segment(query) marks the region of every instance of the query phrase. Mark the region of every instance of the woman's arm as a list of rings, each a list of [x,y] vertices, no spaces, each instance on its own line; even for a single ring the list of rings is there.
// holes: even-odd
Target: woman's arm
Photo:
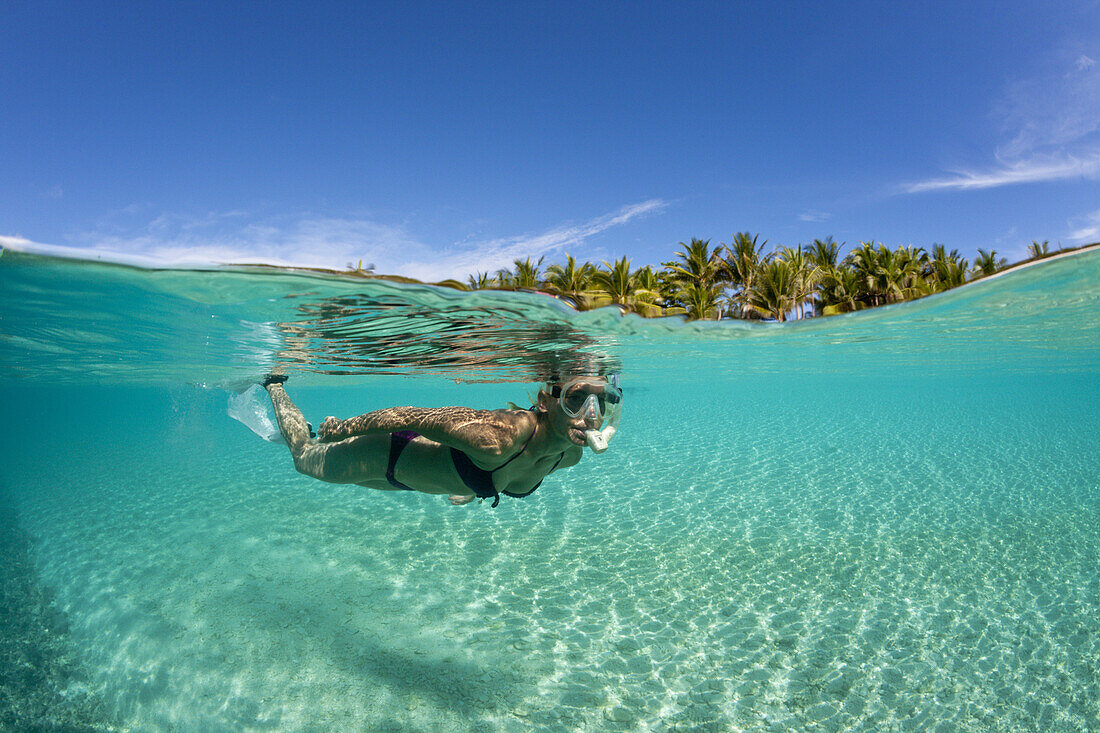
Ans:
[[[334,442],[355,436],[411,430],[431,440],[457,448],[481,460],[490,461],[508,452],[515,443],[530,436],[534,429],[535,417],[526,411],[498,410],[480,410],[464,407],[424,408],[408,407],[395,407],[375,411],[344,420],[328,416],[318,429],[319,441],[323,443]]]

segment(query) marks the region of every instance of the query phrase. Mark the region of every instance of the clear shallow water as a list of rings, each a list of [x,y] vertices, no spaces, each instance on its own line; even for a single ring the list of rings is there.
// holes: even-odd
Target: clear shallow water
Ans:
[[[42,260],[8,253],[0,258],[0,402],[8,432],[0,478],[45,599],[39,606],[60,615],[44,659],[66,658],[42,682],[23,680],[25,712],[49,685],[62,689],[88,725],[123,729],[294,730],[345,728],[409,730],[780,730],[818,725],[823,729],[1090,730],[1100,729],[1100,378],[1100,253],[1079,254],[906,306],[786,327],[674,326],[599,313],[574,316],[544,296],[458,295],[274,273],[160,273]],[[212,386],[242,378],[273,362],[289,366],[291,392],[308,417],[347,415],[394,404],[498,406],[525,399],[538,372],[569,364],[622,365],[628,390],[622,428],[609,452],[554,476],[528,500],[455,508],[440,499],[321,484],[295,473],[283,448],[264,443],[225,415],[226,394]]]

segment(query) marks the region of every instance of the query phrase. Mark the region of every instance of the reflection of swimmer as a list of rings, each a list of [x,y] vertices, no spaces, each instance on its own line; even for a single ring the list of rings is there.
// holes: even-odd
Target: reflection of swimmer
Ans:
[[[428,408],[398,407],[379,410],[346,420],[329,417],[319,427],[319,440],[311,440],[310,428],[283,388],[284,376],[270,376],[264,383],[273,403],[278,423],[299,472],[332,483],[352,483],[380,490],[413,490],[431,494],[449,494],[453,504],[465,504],[476,498],[492,498],[494,508],[501,494],[521,498],[533,492],[550,472],[578,464],[585,444],[597,452],[604,451],[617,426],[622,396],[617,378],[583,377],[544,387],[538,394],[537,404],[530,409],[480,410],[463,407]]]

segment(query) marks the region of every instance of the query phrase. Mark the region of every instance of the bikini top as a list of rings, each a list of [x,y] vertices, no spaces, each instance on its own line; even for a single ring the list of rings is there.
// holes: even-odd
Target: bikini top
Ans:
[[[504,463],[492,470],[486,470],[479,467],[463,452],[455,448],[451,447],[451,455],[456,471],[463,482],[478,498],[494,498],[491,507],[495,508],[499,503],[500,493],[515,498],[523,498],[528,496],[538,489],[542,482],[541,480],[532,488],[524,493],[514,493],[506,490],[498,493],[492,478],[494,472],[503,468],[523,454],[534,435],[534,431],[519,451]],[[550,472],[556,469],[565,455],[564,450],[552,468]]]

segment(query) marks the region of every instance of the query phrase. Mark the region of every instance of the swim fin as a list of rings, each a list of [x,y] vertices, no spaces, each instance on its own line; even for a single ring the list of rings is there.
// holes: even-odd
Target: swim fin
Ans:
[[[229,395],[227,412],[230,417],[242,423],[258,436],[272,443],[285,444],[285,440],[270,415],[270,403],[265,389],[260,385],[254,383],[251,387],[238,393]]]

